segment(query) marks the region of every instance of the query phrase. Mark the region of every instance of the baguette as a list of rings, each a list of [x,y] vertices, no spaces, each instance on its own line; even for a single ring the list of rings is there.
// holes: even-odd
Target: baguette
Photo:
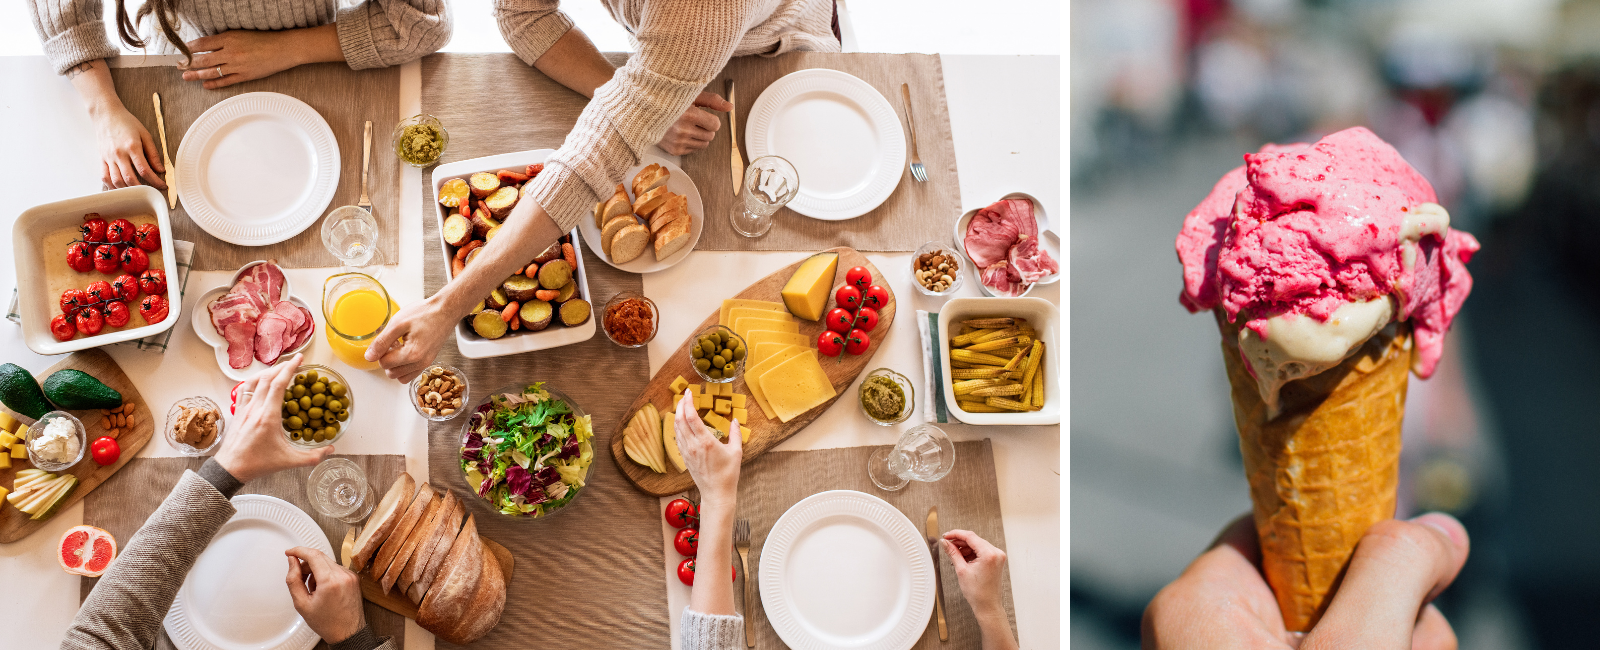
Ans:
[[[497,558],[485,545],[481,545],[482,563],[476,589],[467,604],[464,614],[450,630],[435,634],[449,642],[458,645],[467,645],[481,638],[497,625],[503,612],[507,594],[505,579]]]
[[[428,493],[428,504],[419,522],[404,541],[390,565],[382,575],[380,583],[385,593],[388,593],[399,579],[404,569],[412,559],[424,535],[431,535],[432,529],[440,514],[441,499],[430,489]]]
[[[649,245],[650,239],[650,230],[644,225],[635,224],[625,226],[616,233],[611,243],[611,257],[613,262],[620,264],[629,262],[639,257]]]
[[[449,632],[465,617],[482,575],[483,558],[486,554],[477,532],[474,517],[469,515],[460,534],[456,538],[439,570],[437,578],[422,600],[416,620],[421,627],[437,635]]]
[[[644,215],[654,212],[659,207],[667,204],[673,200],[674,195],[663,186],[638,197],[633,204],[633,213]]]
[[[616,217],[611,219],[607,222],[602,230],[601,239],[603,252],[610,258],[612,240],[614,235],[625,227],[638,224],[631,214]]]
[[[603,207],[602,220],[607,221],[616,217],[632,214],[631,204],[626,193],[620,183],[616,187],[616,191],[605,203]]]
[[[671,173],[658,164],[653,163],[640,171],[634,178],[632,184],[635,196],[641,196],[650,191],[665,185]]]
[[[354,543],[354,553],[351,570],[361,572],[378,551],[410,504],[416,492],[416,485],[414,480],[408,473],[402,472],[377,506]]]
[[[462,527],[465,504],[458,499],[455,504],[454,512],[447,518],[441,528],[440,535],[433,552],[414,585],[419,589],[414,602],[420,604],[424,596],[431,588],[439,575],[441,567]]]
[[[403,592],[409,593],[411,586],[420,581],[424,570],[436,552],[447,548],[457,531],[461,517],[460,505],[453,492],[447,490],[440,504],[439,509],[430,526],[421,533],[422,536],[410,560],[404,568],[397,583]]]
[[[382,545],[369,566],[369,575],[375,580],[381,580],[430,505],[438,497],[425,482],[419,487],[415,496]]]

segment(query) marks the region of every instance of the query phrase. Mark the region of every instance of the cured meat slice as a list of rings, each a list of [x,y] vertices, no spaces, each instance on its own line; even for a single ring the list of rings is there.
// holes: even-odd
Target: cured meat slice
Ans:
[[[254,341],[255,359],[264,364],[274,364],[291,341],[290,322],[287,318],[274,312],[264,315],[259,322]]]
[[[1013,296],[1020,294],[1025,288],[1020,282],[1019,278],[1014,277],[1013,272],[1009,264],[1003,260],[998,263],[983,270],[980,278],[984,284],[999,294]]]
[[[248,284],[269,304],[274,304],[284,299],[285,276],[273,259],[250,267],[240,279],[241,284]],[[236,284],[235,289],[240,288]]]
[[[1009,249],[1018,239],[1019,233],[1014,219],[1008,218],[993,205],[978,211],[968,224],[963,243],[969,256],[979,268],[987,269],[998,262],[1006,260]]]
[[[1014,226],[1020,236],[1037,237],[1038,233],[1038,224],[1034,215],[1032,202],[1025,199],[1007,199],[998,202],[990,207],[999,211],[1004,218]]]
[[[1010,249],[1008,259],[1011,268],[1015,270],[1023,283],[1030,284],[1037,282],[1060,271],[1058,264],[1045,250],[1039,247],[1037,237],[1026,237]]]
[[[228,352],[230,368],[238,369],[247,368],[254,357],[257,326],[254,321],[233,323],[227,326],[221,332],[228,343]]]
[[[303,322],[296,338],[290,349],[298,349],[311,339],[314,331],[314,322],[312,313],[308,310],[304,308],[299,308],[303,315]]]
[[[306,313],[298,306],[286,300],[281,300],[274,304],[272,311],[284,317],[290,321],[290,332],[297,334],[304,325],[307,318]]]

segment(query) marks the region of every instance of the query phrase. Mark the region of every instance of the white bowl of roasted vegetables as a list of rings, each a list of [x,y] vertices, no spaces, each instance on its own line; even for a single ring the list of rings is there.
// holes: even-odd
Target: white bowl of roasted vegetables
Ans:
[[[503,515],[536,518],[550,516],[571,503],[585,487],[585,481],[594,458],[592,419],[571,399],[542,382],[515,385],[494,392],[477,405],[462,432],[459,461],[467,486]]]
[[[595,335],[593,308],[577,228],[543,251],[531,251],[521,270],[489,293],[457,327],[456,338],[461,353],[468,358],[485,358],[551,348],[586,341]],[[497,233],[553,151],[547,149],[495,155],[437,166],[432,175],[436,215],[447,278],[453,279],[471,265]]]

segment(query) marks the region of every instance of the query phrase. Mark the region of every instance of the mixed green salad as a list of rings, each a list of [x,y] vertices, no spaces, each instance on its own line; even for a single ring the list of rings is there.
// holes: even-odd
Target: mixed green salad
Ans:
[[[585,479],[593,458],[591,416],[575,416],[571,405],[545,390],[543,381],[526,387],[519,393],[507,392],[493,395],[472,414],[463,438],[460,463],[468,484],[506,515],[541,517],[568,504],[585,485]]]

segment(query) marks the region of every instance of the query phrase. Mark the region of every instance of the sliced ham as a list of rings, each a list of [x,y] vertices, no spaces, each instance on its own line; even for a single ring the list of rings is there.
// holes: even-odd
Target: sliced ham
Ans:
[[[251,266],[242,273],[230,291],[208,305],[212,324],[228,343],[229,365],[235,369],[247,369],[254,360],[272,366],[284,352],[298,348],[309,340],[314,330],[314,317],[308,310],[286,300],[286,277],[273,260]]]
[[[303,315],[302,324],[293,343],[289,349],[293,350],[299,348],[309,341],[314,331],[314,323],[313,316],[310,311],[304,308],[298,308]]]
[[[229,324],[221,332],[228,343],[228,351],[230,367],[237,369],[243,369],[249,367],[255,354],[255,343],[257,327],[256,321]]]
[[[274,312],[264,315],[260,320],[254,341],[256,360],[269,365],[274,364],[293,340],[288,319]]]
[[[978,211],[968,224],[963,243],[969,256],[979,268],[987,269],[996,263],[1005,260],[1010,247],[1017,241],[1019,233],[1013,220],[1005,217],[1000,211],[991,206]]]
[[[1010,249],[1007,261],[1023,283],[1032,284],[1059,272],[1059,265],[1039,246],[1037,237],[1026,237]]]
[[[998,294],[1017,295],[1033,284],[1060,271],[1058,263],[1038,245],[1039,229],[1032,202],[1026,199],[1005,199],[979,210],[970,221],[963,238],[963,245],[968,255],[979,268],[980,281]]]
[[[1002,261],[983,270],[980,275],[983,283],[999,294],[1007,296],[1014,296],[1020,294],[1026,288],[1015,275],[1008,262]]]

